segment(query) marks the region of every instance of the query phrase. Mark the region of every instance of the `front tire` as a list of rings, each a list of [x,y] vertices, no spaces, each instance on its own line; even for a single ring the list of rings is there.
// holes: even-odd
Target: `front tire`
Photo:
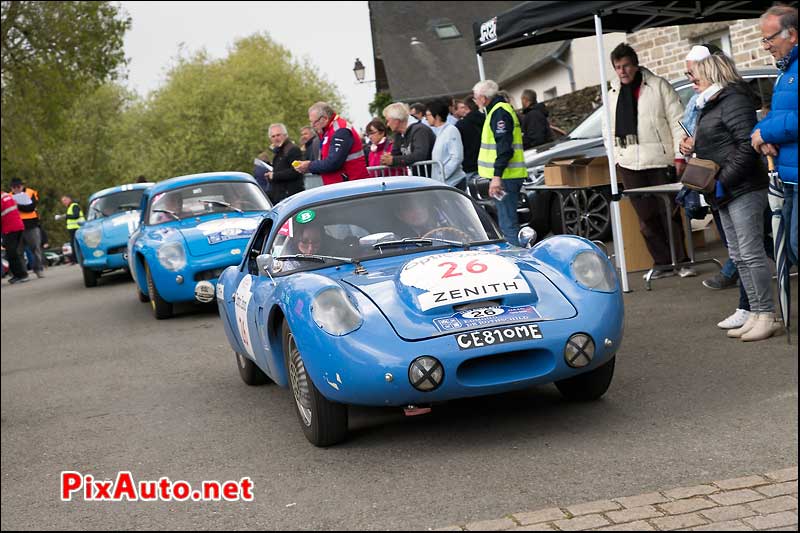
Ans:
[[[96,287],[98,283],[99,274],[96,272],[83,266],[81,266],[83,277],[84,285],[88,288],[92,287]]]
[[[288,324],[284,322],[282,328],[282,343],[285,363],[289,380],[289,385],[295,400],[295,410],[306,438],[315,446],[324,447],[339,443],[346,438],[348,426],[348,411],[346,405],[330,401],[321,394],[308,375],[300,353]]]
[[[147,280],[148,294],[152,309],[155,318],[160,320],[171,317],[173,313],[173,304],[164,300],[159,294],[153,281],[149,265],[145,262],[146,280]]]
[[[253,361],[241,354],[234,352],[235,358],[241,379],[249,386],[256,386],[263,385],[271,381],[268,377]]]
[[[563,396],[570,400],[579,401],[591,401],[596,400],[605,394],[609,387],[613,377],[615,366],[615,355],[610,360],[594,370],[554,383]]]

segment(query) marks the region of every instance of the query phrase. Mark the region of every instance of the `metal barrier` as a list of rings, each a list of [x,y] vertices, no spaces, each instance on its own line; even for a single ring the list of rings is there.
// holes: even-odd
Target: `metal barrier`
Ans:
[[[380,165],[381,166],[369,166],[367,169],[373,177],[392,177],[392,173],[402,169],[403,175],[433,178],[433,165],[438,166],[440,176],[442,176],[442,183],[444,179],[444,167],[442,161],[429,160],[414,163],[410,165],[401,167]]]

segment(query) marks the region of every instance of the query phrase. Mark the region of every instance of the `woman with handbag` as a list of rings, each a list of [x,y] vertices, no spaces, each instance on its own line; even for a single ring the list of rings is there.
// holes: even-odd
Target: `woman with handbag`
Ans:
[[[780,322],[776,321],[770,271],[764,246],[763,212],[767,204],[768,177],[765,166],[750,144],[750,133],[757,121],[755,107],[749,89],[738,73],[731,59],[723,55],[713,55],[694,63],[692,73],[701,92],[696,104],[700,110],[695,136],[693,157],[718,164],[713,191],[706,193],[706,201],[718,208],[728,242],[729,254],[736,264],[751,307],[751,315],[742,327],[728,330],[728,336],[746,341],[764,340],[783,331]]]

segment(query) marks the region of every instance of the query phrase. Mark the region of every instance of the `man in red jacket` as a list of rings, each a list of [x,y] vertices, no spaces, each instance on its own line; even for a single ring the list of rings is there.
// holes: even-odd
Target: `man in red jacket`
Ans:
[[[11,195],[3,191],[1,194],[0,207],[1,205],[2,216],[0,223],[4,246],[5,246],[12,276],[9,281],[11,284],[28,281],[28,275],[23,262],[23,254],[22,239],[24,228],[24,224],[21,217],[16,203]]]
[[[321,138],[320,159],[316,161],[304,161],[297,163],[295,167],[298,172],[303,174],[308,172],[321,175],[324,185],[369,177],[366,166],[361,137],[354,127],[336,113],[330,105],[325,102],[317,102],[309,108],[308,114],[311,125]]]

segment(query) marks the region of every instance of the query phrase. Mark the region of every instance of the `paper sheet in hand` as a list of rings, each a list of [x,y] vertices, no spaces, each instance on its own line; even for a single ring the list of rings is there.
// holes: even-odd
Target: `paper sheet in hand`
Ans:
[[[255,159],[254,160],[254,164],[259,167],[265,168],[267,172],[271,172],[273,171],[273,167],[269,164],[257,158]]]

